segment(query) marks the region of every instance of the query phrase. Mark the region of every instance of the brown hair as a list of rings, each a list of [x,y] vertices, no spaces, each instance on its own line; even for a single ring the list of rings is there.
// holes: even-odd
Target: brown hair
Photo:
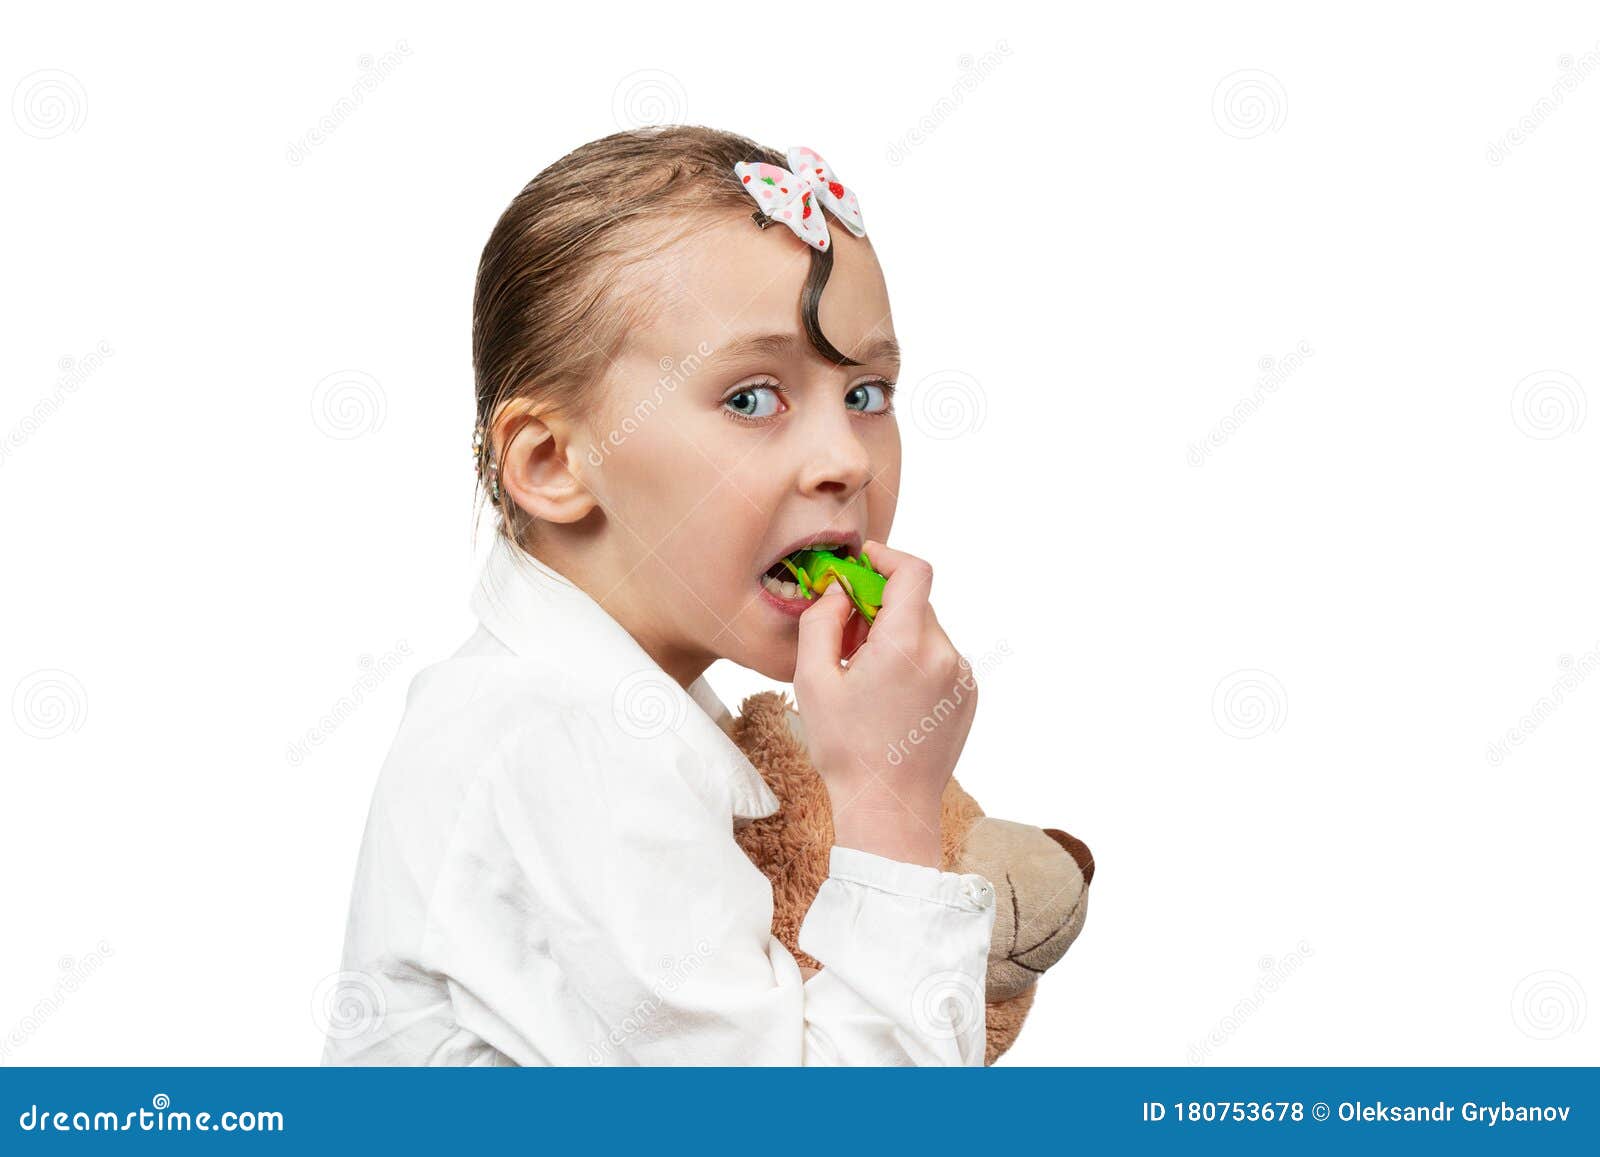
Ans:
[[[700,126],[665,126],[620,132],[582,145],[535,176],[502,213],[484,249],[478,269],[473,312],[473,354],[478,422],[488,433],[476,453],[481,499],[493,448],[492,422],[504,404],[518,398],[537,399],[541,411],[575,413],[592,400],[591,386],[634,328],[649,324],[657,298],[617,291],[622,272],[647,263],[695,230],[708,210],[749,210],[753,202],[732,169],[740,160],[785,166],[785,155],[739,135]],[[812,263],[800,300],[804,332],[817,351],[839,365],[861,364],[835,349],[822,333],[816,314],[833,261],[832,250],[809,248]],[[502,503],[501,531],[520,544],[527,516],[512,503]],[[763,227],[770,222],[758,207],[750,215]]]

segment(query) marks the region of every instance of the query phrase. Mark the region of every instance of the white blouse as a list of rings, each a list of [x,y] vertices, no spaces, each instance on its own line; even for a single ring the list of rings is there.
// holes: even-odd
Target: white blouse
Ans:
[[[829,874],[804,918],[797,943],[826,967],[808,979],[773,932],[771,884],[734,839],[735,826],[777,812],[780,801],[718,723],[728,712],[702,677],[686,693],[593,598],[551,568],[497,538],[471,603],[481,625],[456,654],[419,672],[410,684],[399,731],[378,777],[359,855],[341,970],[320,989],[327,1034],[324,1065],[983,1065],[985,968],[994,920],[994,890],[981,875],[945,872],[835,844]]]

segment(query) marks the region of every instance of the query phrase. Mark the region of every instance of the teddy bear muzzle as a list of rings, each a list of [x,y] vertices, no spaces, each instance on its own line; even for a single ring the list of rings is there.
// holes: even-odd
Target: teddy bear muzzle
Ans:
[[[989,1001],[1011,1000],[1033,986],[1042,974],[1062,957],[1083,928],[1094,861],[1086,844],[1067,833],[984,816],[974,820],[960,855],[960,871],[982,874],[994,885],[996,913],[990,952],[986,996]]]

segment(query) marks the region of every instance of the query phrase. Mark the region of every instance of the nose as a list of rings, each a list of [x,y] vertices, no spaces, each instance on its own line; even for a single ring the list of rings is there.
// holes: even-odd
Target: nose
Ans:
[[[803,493],[833,494],[848,499],[859,492],[871,478],[871,457],[846,417],[842,421],[828,423],[815,429],[809,456],[800,478]]]

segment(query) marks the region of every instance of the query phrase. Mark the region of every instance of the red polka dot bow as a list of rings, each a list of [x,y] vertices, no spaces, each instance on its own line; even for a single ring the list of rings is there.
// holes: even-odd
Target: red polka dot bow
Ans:
[[[821,252],[829,247],[829,231],[821,210],[824,206],[856,236],[865,237],[864,224],[856,195],[838,181],[825,161],[812,149],[792,146],[786,153],[790,169],[759,162],[739,162],[733,168],[744,187],[768,218],[786,225],[805,242]]]

